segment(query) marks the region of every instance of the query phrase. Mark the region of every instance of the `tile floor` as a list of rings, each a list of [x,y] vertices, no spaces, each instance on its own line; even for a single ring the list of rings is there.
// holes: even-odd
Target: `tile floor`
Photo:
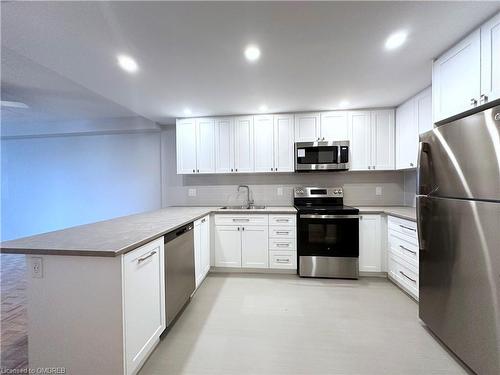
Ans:
[[[195,295],[180,318],[160,344],[141,370],[140,375],[187,374],[355,374],[413,375],[448,374],[468,374],[446,349],[442,347],[422,325],[418,318],[418,305],[386,279],[366,278],[355,281],[311,279],[301,279],[293,275],[210,274]]]

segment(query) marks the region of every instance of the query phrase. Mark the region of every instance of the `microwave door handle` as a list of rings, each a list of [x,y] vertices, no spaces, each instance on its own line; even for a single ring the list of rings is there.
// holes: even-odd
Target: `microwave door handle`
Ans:
[[[336,146],[337,152],[337,164],[340,164],[341,162],[341,146],[339,145],[340,146]]]

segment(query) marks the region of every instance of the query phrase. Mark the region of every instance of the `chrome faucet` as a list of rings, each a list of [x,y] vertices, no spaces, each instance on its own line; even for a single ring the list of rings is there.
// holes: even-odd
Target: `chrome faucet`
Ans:
[[[242,187],[247,189],[247,197],[246,204],[247,208],[250,208],[254,203],[254,201],[250,199],[250,190],[248,185],[239,185],[237,191],[238,189],[238,193]]]

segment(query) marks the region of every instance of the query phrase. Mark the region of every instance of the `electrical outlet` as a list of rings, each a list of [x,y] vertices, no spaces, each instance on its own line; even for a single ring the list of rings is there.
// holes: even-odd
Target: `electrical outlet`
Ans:
[[[192,188],[188,189],[188,196],[191,197],[196,197],[197,193],[197,190],[195,188]]]
[[[382,187],[378,186],[376,188],[376,192],[375,192],[377,196],[381,196],[382,194]]]
[[[283,196],[283,189],[282,187],[278,187],[277,190],[277,195],[279,196]]]
[[[31,273],[33,278],[43,278],[43,258],[41,257],[31,257]]]

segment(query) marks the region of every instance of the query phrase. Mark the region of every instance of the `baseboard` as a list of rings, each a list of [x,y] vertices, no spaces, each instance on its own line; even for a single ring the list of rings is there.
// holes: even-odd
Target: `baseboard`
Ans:
[[[278,269],[256,268],[247,268],[225,267],[211,267],[209,272],[220,273],[250,273],[273,274],[296,274],[298,270],[294,269]]]
[[[362,277],[373,277],[388,278],[388,276],[387,272],[359,272],[359,276]]]

